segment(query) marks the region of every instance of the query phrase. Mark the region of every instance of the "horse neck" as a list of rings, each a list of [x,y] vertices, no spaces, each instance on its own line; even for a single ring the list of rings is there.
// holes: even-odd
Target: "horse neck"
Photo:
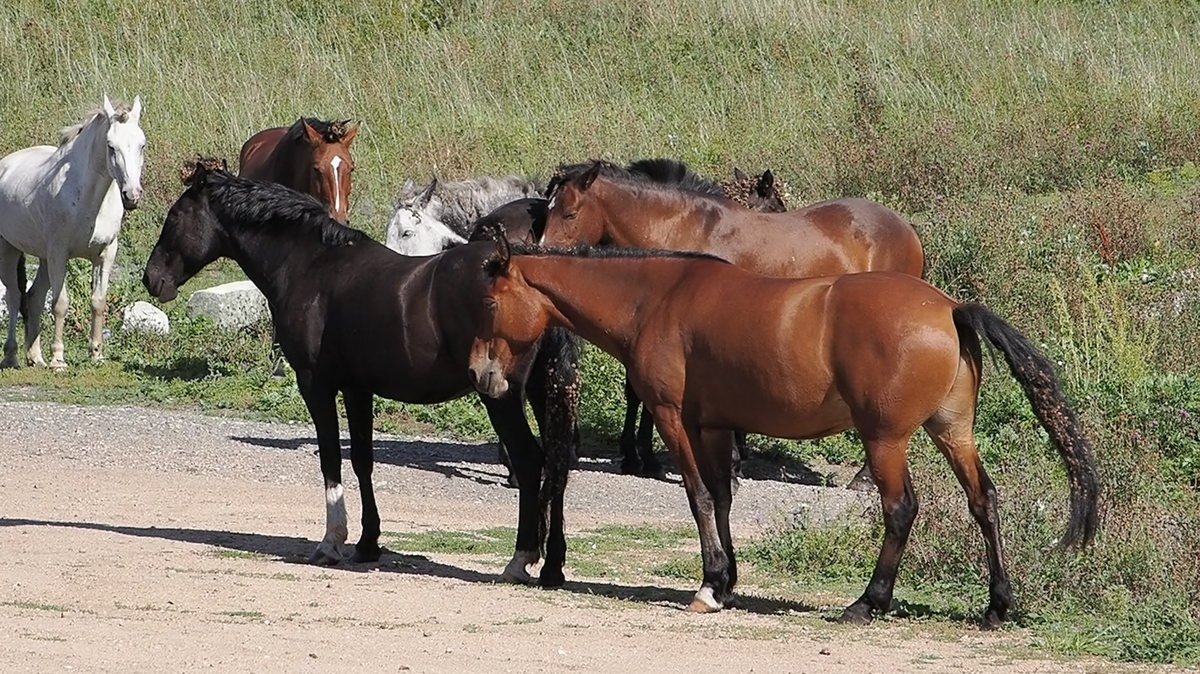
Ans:
[[[644,320],[634,308],[656,304],[667,288],[675,286],[670,277],[679,275],[685,265],[658,265],[638,264],[655,258],[585,258],[570,256],[521,256],[518,263],[526,283],[543,294],[554,307],[550,324],[571,330],[622,361],[626,360],[631,343],[640,332]]]
[[[304,231],[305,225],[290,227],[285,224],[273,223],[263,226],[232,221],[222,221],[223,231],[228,247],[224,254],[236,262],[250,280],[261,290],[271,306],[275,306],[280,298],[286,296],[293,280],[308,274],[315,259],[326,247],[319,242],[319,233]]]
[[[712,234],[713,225],[721,219],[707,215],[714,209],[722,207],[718,202],[676,191],[651,187],[634,194],[635,188],[598,180],[591,188],[603,190],[597,196],[605,211],[605,238],[602,242],[628,248],[656,248],[670,250],[702,250],[694,242],[707,240]],[[695,226],[678,226],[679,221],[699,219],[700,223]]]
[[[107,139],[108,121],[102,113],[83,126],[78,134],[64,150],[67,159],[66,166],[68,181],[74,181],[78,191],[77,209],[81,212],[91,214],[98,212],[103,201],[112,187],[114,182],[107,165]]]

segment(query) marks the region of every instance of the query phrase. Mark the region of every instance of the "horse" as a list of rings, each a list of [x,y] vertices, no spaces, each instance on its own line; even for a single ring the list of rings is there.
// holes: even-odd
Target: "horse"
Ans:
[[[414,403],[439,403],[473,392],[467,373],[467,359],[478,316],[475,309],[488,282],[483,267],[495,244],[473,244],[425,259],[400,256],[358,230],[338,224],[318,200],[276,184],[253,181],[231,175],[221,161],[205,160],[184,165],[185,191],[171,207],[145,268],[142,285],[159,301],[172,301],[183,283],[219,257],[232,258],[266,296],[282,349],[296,375],[298,388],[313,419],[325,488],[326,530],[309,563],[337,564],[348,533],[342,482],[336,395],[342,393],[350,434],[351,465],[359,481],[362,504],[362,534],[351,557],[356,563],[379,560],[380,518],[371,484],[373,396]],[[519,519],[514,556],[501,577],[509,582],[529,582],[527,566],[537,561],[547,526],[549,542],[540,581],[544,585],[561,584],[565,544],[562,532],[561,504],[567,469],[552,462],[568,455],[578,380],[554,378],[572,371],[561,366],[575,357],[552,344],[538,343],[534,361],[513,372],[512,395],[482,400],[494,429],[510,449],[519,484]],[[540,418],[547,458],[545,485],[539,493],[544,458],[523,411],[527,391]]]
[[[33,146],[0,158],[0,281],[5,287],[9,321],[1,367],[17,367],[16,322],[19,314],[25,317],[26,363],[45,367],[40,342],[42,308],[50,291],[55,328],[49,368],[65,369],[63,330],[69,300],[65,280],[67,261],[72,258],[85,258],[92,263],[90,356],[93,362],[103,361],[103,335],[109,279],[118,248],[123,211],[136,208],[143,192],[141,183],[146,137],[139,124],[143,105],[138,95],[131,107],[113,103],[106,94],[102,106],[87,113],[80,123],[62,129],[58,146]],[[24,253],[39,257],[40,263],[32,287],[25,289]]]
[[[328,206],[330,216],[342,224],[348,223],[350,205],[351,181],[354,164],[349,148],[358,131],[359,126],[349,126],[350,119],[338,122],[325,121],[310,117],[301,117],[288,127],[274,127],[257,132],[244,143],[240,151],[238,176],[246,178],[274,182],[312,196]]]
[[[442,183],[435,175],[425,187],[418,186],[410,179],[405,182],[398,194],[394,211],[386,229],[385,243],[388,247],[404,255],[431,255],[467,241],[473,222],[497,208],[515,200],[540,197],[543,185],[535,179],[513,175],[501,177],[484,176],[458,182]]]
[[[751,271],[768,276],[797,278],[869,271],[894,271],[921,277],[924,265],[923,250],[913,227],[897,212],[865,199],[847,198],[824,201],[795,211],[759,213],[737,205],[725,197],[721,187],[694,174],[682,162],[654,160],[662,164],[653,171],[631,171],[601,160],[561,166],[546,189],[550,199],[541,243],[553,246],[582,244],[692,251],[713,254]],[[659,475],[662,470],[650,447],[648,430],[639,455],[624,438],[622,472]],[[626,434],[632,421],[627,414]],[[668,181],[661,180],[662,175],[674,176]]]
[[[1099,484],[1089,444],[1059,386],[1052,366],[1023,335],[982,304],[961,304],[915,276],[890,271],[802,279],[773,278],[755,274],[708,254],[590,248],[569,251],[511,246],[501,239],[487,265],[492,281],[477,310],[481,316],[470,356],[471,380],[486,396],[504,396],[513,370],[548,326],[567,328],[622,361],[639,396],[651,407],[657,429],[678,465],[700,535],[704,579],[688,608],[697,612],[720,611],[729,601],[738,576],[730,532],[732,428],[783,438],[812,439],[856,428],[881,498],[885,536],[866,592],[842,612],[842,621],[861,624],[890,609],[897,571],[918,507],[905,454],[911,436],[922,426],[954,470],[985,540],[989,575],[989,602],[981,623],[990,629],[1004,621],[1013,601],[1001,547],[997,492],[977,452],[972,433],[982,370],[981,337],[1003,356],[1065,464],[1070,491],[1070,517],[1060,547],[1086,546],[1096,533]]]
[[[683,163],[674,159],[657,158],[634,161],[625,168],[631,174],[642,176],[654,182],[722,197],[755,211],[767,213],[786,212],[785,192],[776,181],[770,168],[757,176],[749,176],[735,166],[733,179],[715,184],[695,174]],[[662,477],[663,471],[653,449],[653,422],[649,410],[643,406],[627,380],[625,381],[626,413],[619,445],[622,457],[621,470],[627,474],[642,473]],[[741,477],[741,464],[748,456],[747,434],[738,430],[734,436],[737,453],[734,475]],[[544,214],[537,230],[545,232]],[[641,407],[640,421],[637,413]]]

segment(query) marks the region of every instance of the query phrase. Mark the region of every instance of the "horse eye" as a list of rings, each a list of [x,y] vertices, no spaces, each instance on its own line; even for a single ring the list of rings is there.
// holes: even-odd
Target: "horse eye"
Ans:
[[[489,298],[484,298],[484,306],[486,310],[492,313],[496,312],[498,305],[495,299]]]
[[[401,238],[410,238],[416,233],[412,230],[406,230],[402,232]]]
[[[568,212],[563,214],[563,219],[568,220],[575,219],[578,214],[577,210],[576,211]]]

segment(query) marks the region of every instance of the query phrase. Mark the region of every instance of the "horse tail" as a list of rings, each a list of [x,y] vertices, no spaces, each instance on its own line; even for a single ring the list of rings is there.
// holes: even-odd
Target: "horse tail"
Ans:
[[[1070,490],[1070,515],[1067,530],[1057,545],[1062,550],[1076,545],[1081,548],[1091,543],[1098,525],[1098,480],[1090,446],[1083,434],[1075,414],[1065,399],[1051,364],[1026,338],[1000,317],[980,304],[969,303],[957,306],[953,311],[953,318],[961,339],[965,330],[983,336],[992,348],[1001,352],[1012,374],[1024,390],[1036,415],[1062,457],[1067,471]]]
[[[20,294],[19,307],[18,309],[21,320],[28,322],[29,318],[28,295],[26,265],[25,255],[23,252],[19,254],[17,261],[17,281]]]
[[[543,336],[539,358],[542,362],[546,397],[545,414],[541,429],[544,455],[543,479],[539,497],[539,546],[544,545],[549,532],[562,529],[562,501],[572,463],[572,456],[577,452],[579,439],[577,424],[577,413],[580,389],[579,345],[575,336],[562,328],[552,328]]]

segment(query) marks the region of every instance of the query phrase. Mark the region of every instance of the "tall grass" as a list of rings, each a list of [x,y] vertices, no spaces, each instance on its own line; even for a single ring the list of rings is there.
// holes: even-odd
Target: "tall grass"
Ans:
[[[112,292],[114,331],[105,366],[79,365],[63,377],[30,370],[0,372],[0,386],[29,385],[73,401],[108,399],[235,409],[303,422],[307,416],[294,388],[269,377],[269,346],[264,325],[229,335],[172,307],[174,334],[158,339],[116,330],[121,307],[146,295],[137,281],[166,209],[178,191],[176,166],[198,152],[235,158],[242,142],[257,130],[308,115],[359,121],[352,223],[380,236],[403,179],[495,173],[545,174],[563,161],[673,156],[716,178],[741,168],[771,167],[789,183],[794,205],[847,194],[868,196],[909,214],[926,247],[928,279],[958,299],[983,301],[1032,338],[1052,358],[1094,444],[1104,480],[1103,528],[1094,550],[1076,558],[1047,554],[1065,502],[1060,470],[1017,385],[988,366],[976,425],[980,449],[1004,496],[1003,528],[1020,601],[1019,621],[1041,631],[1053,647],[1123,659],[1195,661],[1200,604],[1197,574],[1200,471],[1200,290],[1200,87],[1200,5],[1191,2],[1071,3],[977,0],[954,3],[760,0],[647,3],[630,0],[346,0],[340,3],[252,0],[226,5],[115,0],[9,0],[0,10],[0,153],[55,140],[57,131],[107,94],[144,98],[148,150],[144,206],[127,217]],[[952,479],[928,442],[917,441],[912,456],[924,507],[900,585],[944,587],[943,612],[982,604],[981,545]],[[846,578],[868,570],[878,531],[855,523],[845,530],[788,529],[758,545],[752,557],[787,572]],[[609,443],[623,419],[620,369],[593,348],[586,353],[583,425],[593,442]],[[487,437],[486,415],[472,397],[434,408],[378,402],[380,426]],[[67,360],[82,363],[87,270],[75,264]],[[778,445],[802,455],[853,461],[860,452],[851,436],[819,443]],[[183,293],[240,275],[231,263],[219,263],[184,288]]]

